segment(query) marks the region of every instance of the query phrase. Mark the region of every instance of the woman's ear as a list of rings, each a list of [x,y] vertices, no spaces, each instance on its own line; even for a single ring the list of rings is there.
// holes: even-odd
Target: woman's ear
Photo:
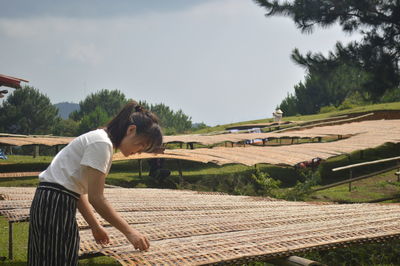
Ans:
[[[127,129],[126,135],[129,136],[134,135],[132,136],[136,135],[136,125],[129,125]]]

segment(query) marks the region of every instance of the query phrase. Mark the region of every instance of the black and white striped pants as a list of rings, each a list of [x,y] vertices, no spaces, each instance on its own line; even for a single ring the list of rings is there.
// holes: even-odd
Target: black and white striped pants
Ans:
[[[47,265],[51,266],[66,265],[78,265],[79,235],[76,219],[76,214],[77,202],[79,198],[79,194],[71,191],[58,184],[45,182],[41,182],[37,189],[31,206],[30,215],[28,249],[28,265]]]

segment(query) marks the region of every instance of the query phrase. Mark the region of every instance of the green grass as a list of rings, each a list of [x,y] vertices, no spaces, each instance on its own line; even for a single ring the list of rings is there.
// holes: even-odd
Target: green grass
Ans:
[[[27,250],[28,236],[29,224],[26,222],[17,223],[13,223],[13,260],[9,260],[8,248],[9,244],[9,225],[4,217],[0,217],[0,257],[0,265],[12,265],[17,266],[21,265],[26,265],[27,257]],[[121,265],[113,259],[105,256],[81,260],[79,261],[79,265]]]
[[[400,182],[397,181],[397,177],[394,173],[399,170],[392,170],[377,176],[353,182],[351,186],[351,191],[349,191],[349,185],[345,184],[335,187],[320,191],[315,192],[311,194],[307,197],[307,200],[329,201],[342,202],[366,202],[368,201],[397,196],[400,197]],[[389,202],[398,202],[398,200],[392,200]]]
[[[381,110],[400,110],[400,102],[392,102],[394,103],[389,103],[375,104],[355,107],[351,109],[316,114],[310,115],[305,115],[291,116],[283,117],[283,121],[307,121],[314,120],[323,119],[331,117],[345,115],[353,113],[369,112]],[[247,124],[252,124],[272,122],[272,118],[266,118],[262,119],[255,120],[245,121],[223,125],[219,125],[212,127],[210,127],[192,132],[197,134],[206,133],[217,131],[221,131],[225,130],[225,128],[229,127],[242,125]]]

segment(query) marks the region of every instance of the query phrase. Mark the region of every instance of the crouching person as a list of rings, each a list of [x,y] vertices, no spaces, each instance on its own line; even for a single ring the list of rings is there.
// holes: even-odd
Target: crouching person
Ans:
[[[124,156],[142,152],[150,152],[158,149],[162,144],[162,133],[156,116],[133,101],[125,106],[116,117],[111,120],[105,128],[91,131],[76,138],[57,154],[47,169],[39,175],[40,182],[37,188],[30,210],[29,238],[28,243],[28,265],[78,265],[79,235],[77,224],[75,217],[77,207],[89,225],[97,243],[106,245],[110,241],[107,233],[94,216],[91,206],[95,209],[97,213],[125,235],[135,249],[144,250],[148,249],[150,245],[147,238],[128,224],[114,209],[103,195],[105,179],[111,167],[113,150],[118,148]]]

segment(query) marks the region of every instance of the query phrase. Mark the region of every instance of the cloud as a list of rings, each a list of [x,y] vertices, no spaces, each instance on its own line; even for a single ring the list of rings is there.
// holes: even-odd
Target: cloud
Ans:
[[[88,44],[78,43],[73,43],[68,49],[67,54],[70,58],[78,61],[82,63],[85,63],[93,65],[97,65],[103,61],[101,56],[96,47],[93,43]]]
[[[350,40],[337,28],[318,31],[311,35],[302,35],[295,27],[290,19],[281,17],[265,18],[263,10],[251,1],[231,0],[192,1],[183,8],[176,1],[177,8],[155,9],[134,13],[118,12],[105,16],[66,16],[67,12],[60,15],[56,12],[47,16],[5,17],[0,18],[0,41],[2,45],[0,67],[2,73],[27,78],[30,83],[48,95],[54,103],[65,101],[79,102],[89,94],[103,88],[110,89],[120,89],[127,97],[154,103],[162,102],[176,109],[181,109],[196,121],[203,121],[209,124],[218,124],[269,117],[280,102],[304,76],[304,70],[290,62],[290,51],[297,46],[303,53],[309,50],[326,52],[332,49],[336,40]],[[145,9],[144,1],[140,1]]]

